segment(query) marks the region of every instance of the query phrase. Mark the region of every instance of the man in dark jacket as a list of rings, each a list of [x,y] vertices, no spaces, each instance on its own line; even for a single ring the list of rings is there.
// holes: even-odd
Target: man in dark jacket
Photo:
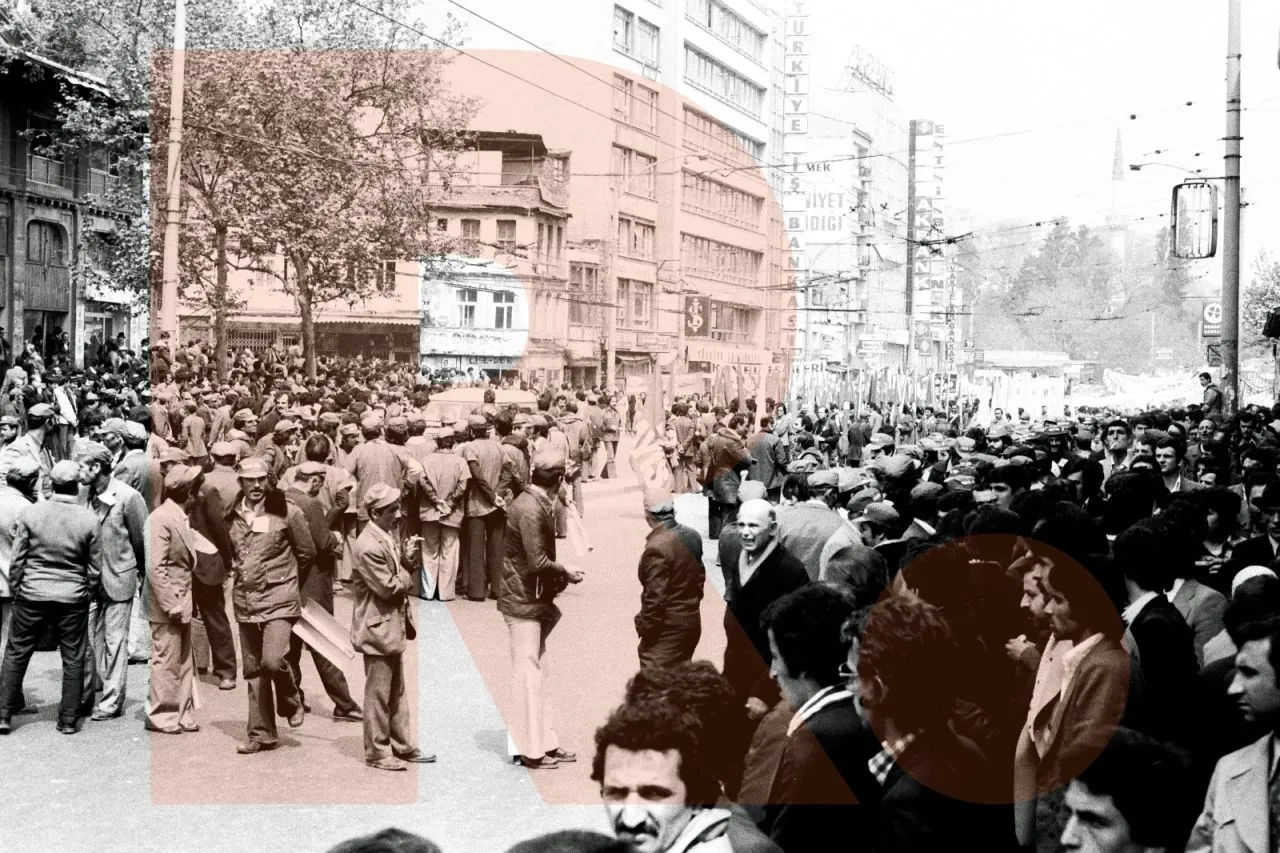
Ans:
[[[780,697],[777,687],[770,679],[769,671],[771,656],[767,635],[761,625],[761,615],[772,602],[810,582],[805,568],[776,541],[777,523],[773,507],[765,500],[748,500],[739,508],[738,517],[741,552],[736,566],[722,566],[726,579],[726,611],[724,619],[726,642],[723,672],[739,699],[747,704],[753,718],[760,718]]]
[[[747,446],[751,458],[748,478],[763,483],[769,500],[776,504],[779,500],[782,483],[786,473],[786,454],[779,437],[773,433],[773,417],[766,416],[761,419],[758,432],[749,439]]]
[[[702,559],[702,539],[697,531],[676,522],[673,498],[669,491],[646,495],[646,519],[651,529],[639,562],[639,577],[642,587],[641,609],[634,619],[639,641],[638,654],[641,668],[656,666],[666,667],[691,660],[701,635],[700,606],[706,577]]]
[[[509,504],[506,515],[505,555],[498,593],[498,608],[508,626],[512,650],[515,718],[509,721],[509,746],[514,763],[532,769],[554,769],[561,762],[576,761],[576,755],[560,748],[546,702],[541,667],[547,639],[561,616],[553,598],[569,584],[582,581],[583,573],[569,569],[556,561],[553,497],[559,493],[565,470],[565,460],[557,454],[544,452],[533,459],[530,487]]]
[[[738,502],[738,490],[741,479],[741,472],[748,469],[751,458],[738,432],[743,422],[741,415],[733,415],[726,426],[718,426],[712,435],[704,441],[702,451],[705,462],[705,475],[703,483],[708,499],[708,518],[709,538],[717,539],[724,524],[733,518]]]

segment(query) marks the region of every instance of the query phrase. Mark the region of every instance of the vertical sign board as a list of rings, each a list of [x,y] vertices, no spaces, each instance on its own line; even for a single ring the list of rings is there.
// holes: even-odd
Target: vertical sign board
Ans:
[[[806,221],[808,213],[807,158],[808,154],[809,90],[809,0],[788,0],[784,22],[784,123],[783,132],[784,190],[782,204],[787,246],[784,280],[792,294],[807,284]],[[808,346],[809,314],[802,311],[798,320],[799,331]]]

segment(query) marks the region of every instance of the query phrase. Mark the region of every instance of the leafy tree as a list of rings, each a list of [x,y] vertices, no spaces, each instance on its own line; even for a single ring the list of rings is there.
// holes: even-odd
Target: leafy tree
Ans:
[[[1275,261],[1265,249],[1254,258],[1252,279],[1244,289],[1241,302],[1241,347],[1257,346],[1269,343],[1262,335],[1267,317],[1271,310],[1280,306],[1280,261]]]

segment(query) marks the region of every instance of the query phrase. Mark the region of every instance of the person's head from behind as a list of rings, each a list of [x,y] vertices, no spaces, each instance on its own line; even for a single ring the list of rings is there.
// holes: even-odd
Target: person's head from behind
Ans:
[[[327,853],[443,853],[439,847],[427,839],[397,828],[388,828],[377,833],[348,840],[330,849]]]
[[[699,811],[716,804],[721,790],[704,752],[701,726],[694,715],[667,701],[647,701],[620,706],[595,734],[596,747],[591,778],[599,784],[606,811],[617,838],[636,846],[638,853],[662,853],[670,848]]]
[[[1063,849],[1091,853],[1136,853],[1181,850],[1190,828],[1186,822],[1171,816],[1198,813],[1194,779],[1189,758],[1175,748],[1129,729],[1117,728],[1108,744],[1098,757],[1069,784],[1064,797],[1069,817],[1060,839]]]
[[[596,832],[587,830],[560,830],[522,841],[507,850],[507,853],[636,853],[636,848],[625,841]]]

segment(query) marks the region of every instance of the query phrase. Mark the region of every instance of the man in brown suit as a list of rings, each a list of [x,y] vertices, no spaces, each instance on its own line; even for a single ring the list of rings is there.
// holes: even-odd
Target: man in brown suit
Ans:
[[[390,771],[404,771],[409,763],[432,763],[436,756],[424,753],[417,747],[411,723],[402,657],[408,641],[417,636],[409,593],[416,589],[416,582],[406,565],[394,533],[399,529],[401,491],[378,482],[363,495],[362,507],[370,520],[356,541],[353,551],[353,593],[352,644],[363,655],[366,676],[364,730],[365,761],[370,767]]]
[[[149,697],[146,708],[146,730],[166,734],[179,734],[199,731],[193,715],[194,667],[191,629],[193,609],[192,582],[196,558],[195,535],[188,518],[199,493],[201,471],[198,467],[179,465],[170,469],[165,479],[166,501],[149,517],[153,550],[152,570],[148,574],[151,603],[149,615],[152,638],[152,660]]]

